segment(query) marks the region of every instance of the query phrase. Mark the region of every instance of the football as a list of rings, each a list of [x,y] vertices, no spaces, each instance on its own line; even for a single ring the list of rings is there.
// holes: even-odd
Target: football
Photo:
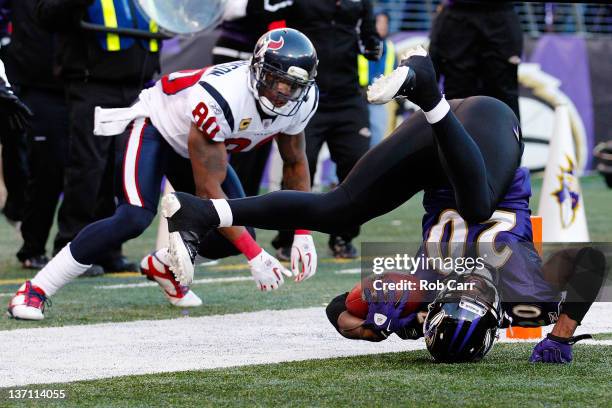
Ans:
[[[363,289],[362,282],[368,287],[375,298],[376,292],[374,285],[377,289],[381,283],[387,284],[391,283],[398,284],[409,290],[408,300],[401,315],[406,316],[417,310],[422,301],[425,293],[419,289],[418,281],[415,276],[395,273],[385,274],[385,277],[366,278],[362,281],[357,283],[349,293],[346,299],[345,303],[348,312],[357,317],[364,319],[367,317],[368,309],[368,305],[363,294]],[[400,300],[403,294],[403,289],[396,288],[395,293],[396,301]],[[376,280],[380,281],[375,286]],[[408,286],[411,281],[412,285]],[[384,290],[385,294],[388,291]]]

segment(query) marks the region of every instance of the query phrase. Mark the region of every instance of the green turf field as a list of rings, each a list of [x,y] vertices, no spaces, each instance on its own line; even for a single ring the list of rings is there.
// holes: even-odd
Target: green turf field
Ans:
[[[7,319],[0,319],[0,330],[4,330],[23,327],[56,326],[99,322],[170,318],[182,315],[182,311],[168,304],[157,287],[118,289],[114,290],[92,289],[100,286],[146,282],[142,276],[135,274],[113,274],[99,278],[79,278],[53,297],[53,306],[47,311],[48,318],[41,322],[17,322]],[[203,307],[190,310],[191,315],[196,316],[268,309],[280,309],[322,305],[335,295],[350,288],[358,280],[356,275],[333,273],[340,270],[359,268],[359,261],[345,262],[329,258],[324,234],[315,234],[321,264],[315,278],[299,284],[289,281],[280,290],[270,293],[261,293],[253,289],[255,285],[250,282],[196,284],[192,288],[204,299]],[[357,242],[409,241],[414,242],[419,240],[422,211],[420,194],[398,209],[366,224]],[[612,190],[606,189],[600,177],[585,177],[582,181],[590,232],[592,241],[612,241],[612,222],[609,217],[612,198]],[[25,279],[32,277],[35,273],[22,270],[14,255],[21,244],[20,237],[4,220],[0,220],[0,294],[4,294],[0,301],[8,301],[8,294],[14,292]],[[222,260],[218,266],[198,268],[195,279],[250,275],[244,258],[237,256]],[[137,261],[154,247],[158,222],[154,222],[142,237],[131,241],[125,245],[125,254]],[[258,231],[258,241],[265,245],[269,243],[274,233],[270,231]],[[534,180],[532,206],[537,210],[540,180]]]
[[[416,406],[439,407],[457,406],[476,407],[524,407],[572,406],[609,407],[612,393],[609,386],[612,382],[611,347],[579,346],[575,348],[576,361],[570,366],[533,365],[515,356],[528,354],[532,346],[527,344],[499,344],[482,362],[471,364],[434,364],[425,350],[406,353],[395,353],[367,356],[241,367],[228,369],[172,373],[36,386],[39,389],[64,389],[68,399],[54,403],[44,402],[47,406],[154,407],[187,406],[376,406],[410,407]],[[0,398],[8,398],[8,389],[0,390]]]
[[[57,404],[71,406],[221,406],[225,405],[366,406],[518,406],[610,406],[612,399],[612,346],[576,345],[576,363],[568,367],[532,365],[525,362],[532,344],[499,344],[483,362],[477,364],[449,365],[432,364],[426,351],[419,351],[211,370],[126,377],[52,385],[68,391],[68,399]],[[188,314],[192,316],[214,315],[271,309],[288,309],[324,305],[334,296],[351,288],[359,277],[353,273],[337,273],[359,269],[359,261],[340,262],[330,258],[326,248],[326,235],[315,234],[321,263],[315,278],[299,284],[289,281],[277,292],[259,293],[252,282],[200,283],[192,287],[204,302],[202,307],[186,311],[170,306],[156,286],[103,289],[104,286],[147,282],[143,277],[133,274],[113,274],[98,278],[80,278],[56,294],[43,322],[17,322],[4,317],[0,319],[0,331],[27,328],[175,318]],[[400,208],[365,225],[359,241],[419,241],[422,210],[419,195]],[[591,237],[593,241],[612,241],[612,226],[610,211],[612,193],[599,177],[593,176],[581,180]],[[0,218],[0,302],[6,303],[24,279],[30,278],[34,273],[22,271],[14,255],[21,244],[20,236]],[[245,276],[250,275],[242,256],[220,261],[219,265],[199,268],[194,279]],[[157,226],[155,222],[143,236],[125,245],[125,255],[137,261],[154,247]],[[536,209],[541,180],[535,180],[532,208]],[[259,231],[260,243],[267,246],[273,232]],[[0,389],[0,407],[10,405],[6,391]],[[600,334],[597,339],[612,340],[612,334]],[[38,389],[52,386],[32,386]]]

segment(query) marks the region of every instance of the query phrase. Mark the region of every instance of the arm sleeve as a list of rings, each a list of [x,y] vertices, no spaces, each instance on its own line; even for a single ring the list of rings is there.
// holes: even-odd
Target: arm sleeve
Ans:
[[[318,105],[318,98],[319,96],[318,89],[315,84],[309,91],[308,100],[301,105],[299,111],[294,120],[289,127],[282,132],[289,135],[295,135],[303,131],[316,112]]]
[[[602,251],[596,248],[586,247],[580,250],[574,258],[573,273],[565,288],[566,292],[565,300],[561,304],[561,311],[580,324],[594,301],[595,301],[607,275],[606,259]]]
[[[92,4],[94,0],[37,0],[35,8],[35,17],[40,24],[45,28],[51,31],[67,31],[79,27],[79,23],[83,18],[88,7]]]

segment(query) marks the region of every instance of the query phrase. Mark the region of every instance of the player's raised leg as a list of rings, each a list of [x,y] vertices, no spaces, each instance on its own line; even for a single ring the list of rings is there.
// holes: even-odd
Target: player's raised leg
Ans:
[[[383,104],[395,98],[407,98],[421,107],[427,121],[433,127],[435,143],[438,149],[439,160],[452,187],[459,212],[467,222],[480,222],[488,219],[514,177],[514,171],[520,163],[521,151],[520,128],[518,120],[509,108],[493,98],[481,97],[468,98],[452,109],[439,90],[433,65],[424,49],[418,48],[409,53],[394,72],[377,80],[368,91],[368,98],[371,103]]]

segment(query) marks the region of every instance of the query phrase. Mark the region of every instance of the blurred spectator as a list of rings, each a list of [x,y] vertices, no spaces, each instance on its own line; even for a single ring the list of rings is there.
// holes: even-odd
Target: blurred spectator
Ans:
[[[25,188],[28,175],[28,168],[26,156],[26,146],[24,128],[22,124],[11,119],[21,117],[16,108],[15,101],[19,101],[15,95],[14,90],[6,78],[3,65],[0,83],[1,124],[0,141],[2,148],[2,167],[7,193],[7,197],[2,212],[9,223],[19,229],[22,221],[25,201]],[[6,47],[10,42],[10,0],[0,0],[0,58],[6,60]]]
[[[381,58],[377,61],[369,61],[362,55],[358,55],[358,63],[359,83],[365,90],[373,81],[377,77],[390,73],[397,65],[395,49],[392,41],[387,39],[389,32],[389,17],[387,13],[376,13],[376,29],[383,42],[383,50]],[[389,117],[388,105],[380,105],[368,104],[370,128],[371,132],[370,147],[372,147],[379,143],[384,137],[388,127]]]
[[[111,107],[125,107],[134,102],[143,85],[159,70],[159,44],[158,40],[138,39],[112,33],[86,31],[80,27],[80,20],[111,28],[115,27],[136,28],[149,31],[157,31],[156,25],[145,20],[131,0],[37,0],[36,16],[44,27],[58,33],[61,74],[64,78],[69,114],[69,155],[65,170],[64,197],[58,216],[59,230],[54,243],[54,252],[59,252],[86,225],[96,220],[112,215],[115,209],[113,180],[115,137],[97,137],[93,135],[94,106]],[[121,248],[117,247],[111,253],[101,254],[98,262],[107,271],[137,270],[136,263],[128,263],[121,253]]]
[[[521,60],[523,45],[523,35],[518,17],[514,10],[512,3],[470,0],[446,0],[432,25],[431,33],[430,54],[439,75],[443,76],[444,91],[448,99],[463,98],[475,95],[485,95],[494,97],[506,103],[519,118],[518,93],[518,65]]]
[[[612,5],[586,5],[586,12],[588,12],[592,25],[591,30],[596,33],[601,33],[605,32],[610,33],[612,28]]]
[[[48,260],[45,250],[46,243],[53,221],[63,184],[64,167],[67,150],[68,126],[68,114],[61,81],[53,73],[54,69],[53,54],[55,43],[53,36],[38,25],[34,19],[35,0],[12,1],[11,10],[12,32],[11,41],[7,49],[6,64],[7,73],[18,91],[19,96],[34,112],[27,134],[28,159],[30,174],[26,189],[26,201],[21,232],[25,243],[16,255],[25,268],[36,269],[42,268]]]
[[[295,28],[307,35],[316,48],[319,60],[318,73],[316,79],[320,92],[317,112],[306,128],[306,149],[312,181],[317,165],[318,154],[324,142],[328,145],[332,159],[337,165],[337,176],[341,182],[359,159],[369,149],[370,133],[366,100],[362,97],[357,72],[357,56],[360,52],[369,59],[378,60],[382,51],[381,39],[376,32],[371,4],[369,0],[356,1],[350,0],[296,0],[290,1],[250,0],[247,9],[248,14],[266,21],[285,20],[287,27]],[[330,235],[328,245],[336,258],[353,258],[357,256],[357,252],[351,241],[359,234],[359,226],[355,225],[351,230],[339,231]],[[285,232],[274,241],[279,259],[289,259],[293,231]]]

